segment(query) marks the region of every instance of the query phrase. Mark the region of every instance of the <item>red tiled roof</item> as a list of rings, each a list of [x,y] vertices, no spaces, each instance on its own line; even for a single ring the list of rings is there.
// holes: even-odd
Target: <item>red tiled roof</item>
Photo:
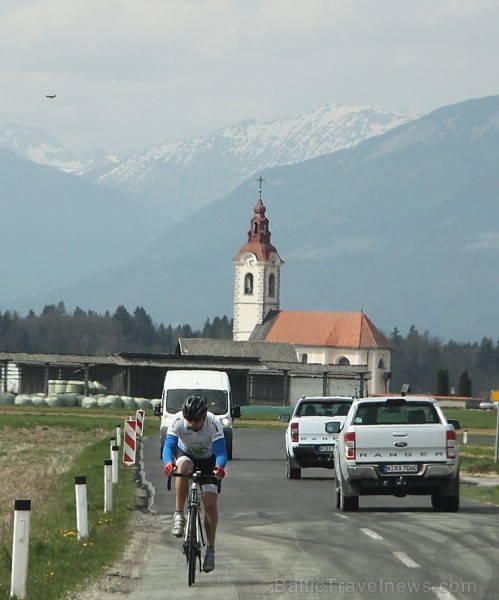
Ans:
[[[266,337],[266,341],[273,342],[286,342],[298,345],[325,347],[352,348],[390,348],[390,343],[386,338],[373,324],[363,312],[324,311],[294,311],[284,310],[279,313],[272,327]]]

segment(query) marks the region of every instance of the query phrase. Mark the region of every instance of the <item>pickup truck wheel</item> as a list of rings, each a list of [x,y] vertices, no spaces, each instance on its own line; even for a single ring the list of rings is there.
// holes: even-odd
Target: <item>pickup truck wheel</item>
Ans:
[[[340,496],[337,500],[338,507],[341,511],[346,512],[350,512],[357,511],[359,507],[359,496],[346,496],[343,491],[342,481],[340,476],[339,481],[339,487],[337,491],[337,496]]]
[[[290,458],[287,455],[286,462],[286,474],[287,478],[297,480],[297,479],[301,479],[301,468],[292,467]]]
[[[432,505],[437,511],[442,512],[458,512],[460,503],[460,498],[459,494],[452,495],[448,496],[444,496],[439,494],[432,494]]]

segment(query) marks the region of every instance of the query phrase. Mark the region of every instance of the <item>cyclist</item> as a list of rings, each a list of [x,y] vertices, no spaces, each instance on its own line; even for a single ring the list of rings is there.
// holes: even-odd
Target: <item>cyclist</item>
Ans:
[[[197,393],[188,397],[183,403],[182,410],[174,415],[167,431],[163,452],[164,472],[168,477],[174,469],[183,474],[192,473],[194,466],[206,475],[214,475],[221,480],[224,476],[227,459],[226,445],[221,422],[213,413],[207,411],[207,400]],[[203,564],[203,570],[210,573],[215,567],[215,540],[218,517],[217,501],[218,497],[217,488],[214,484],[203,484],[203,503],[205,511],[205,525],[207,541],[207,547]],[[188,491],[188,478],[176,478],[176,509],[174,515],[174,522],[171,533],[178,538],[184,534],[185,523],[184,508]]]

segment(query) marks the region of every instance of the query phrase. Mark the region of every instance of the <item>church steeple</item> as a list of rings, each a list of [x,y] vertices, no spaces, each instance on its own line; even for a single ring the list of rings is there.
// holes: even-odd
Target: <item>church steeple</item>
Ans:
[[[283,263],[276,249],[270,242],[269,220],[266,216],[266,209],[262,200],[262,184],[264,180],[261,176],[257,181],[259,182],[259,195],[250,224],[247,243],[242,246],[233,260],[235,267],[233,340],[248,340],[255,326],[262,323],[269,310],[279,310],[280,278],[280,268]]]

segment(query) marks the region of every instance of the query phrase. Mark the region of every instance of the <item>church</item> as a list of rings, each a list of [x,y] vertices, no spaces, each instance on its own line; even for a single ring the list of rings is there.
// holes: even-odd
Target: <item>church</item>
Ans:
[[[233,261],[235,268],[233,321],[233,341],[259,341],[288,343],[294,347],[298,361],[303,364],[338,365],[364,365],[371,374],[368,384],[368,394],[383,394],[389,392],[391,349],[390,343],[363,312],[327,311],[312,311],[308,310],[290,311],[280,309],[281,270],[284,262],[270,240],[271,236],[266,210],[262,200],[262,178],[260,178],[259,196],[250,225],[247,242],[241,246]]]

